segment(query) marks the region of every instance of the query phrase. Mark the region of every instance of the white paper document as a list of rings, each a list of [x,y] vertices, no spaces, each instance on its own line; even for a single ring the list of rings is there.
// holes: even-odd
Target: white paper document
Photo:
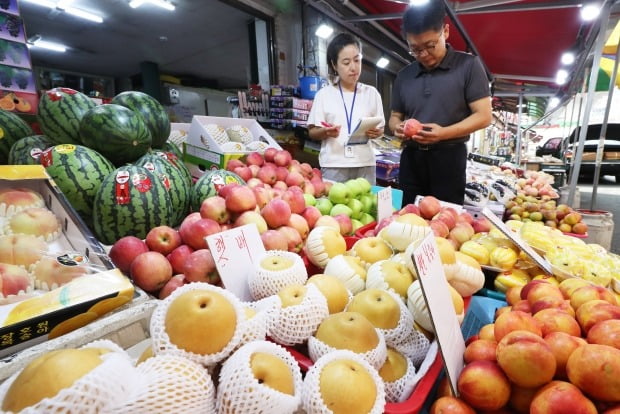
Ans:
[[[354,131],[352,132],[346,145],[357,145],[366,144],[369,139],[366,135],[366,133],[369,129],[376,128],[384,119],[381,117],[365,117],[361,118]]]

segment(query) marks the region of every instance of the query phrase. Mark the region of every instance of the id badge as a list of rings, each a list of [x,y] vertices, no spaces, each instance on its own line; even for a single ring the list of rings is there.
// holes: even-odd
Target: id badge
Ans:
[[[346,145],[344,148],[344,156],[347,158],[354,158],[355,156],[353,149],[353,146],[349,145]]]

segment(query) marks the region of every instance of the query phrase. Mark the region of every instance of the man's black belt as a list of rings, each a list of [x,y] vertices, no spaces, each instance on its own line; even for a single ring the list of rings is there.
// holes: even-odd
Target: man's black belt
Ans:
[[[467,141],[466,139],[464,140],[459,139],[452,141],[443,143],[426,145],[424,144],[420,144],[414,141],[410,141],[406,142],[406,146],[415,150],[424,151],[432,151],[443,150],[454,147],[459,146]]]

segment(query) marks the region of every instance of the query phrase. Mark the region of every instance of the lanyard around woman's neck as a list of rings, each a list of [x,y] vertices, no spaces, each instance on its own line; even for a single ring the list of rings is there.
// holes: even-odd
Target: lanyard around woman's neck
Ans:
[[[348,135],[352,134],[351,133],[351,128],[353,115],[353,111],[356,97],[357,89],[357,81],[354,86],[353,99],[352,101],[350,113],[349,112],[345,101],[343,92],[340,80],[338,83],[340,92],[342,99],[343,104],[347,123],[348,131]]]

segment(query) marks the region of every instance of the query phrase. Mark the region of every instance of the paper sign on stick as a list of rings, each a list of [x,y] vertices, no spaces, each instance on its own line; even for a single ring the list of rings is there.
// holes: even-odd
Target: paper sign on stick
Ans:
[[[418,276],[424,297],[435,332],[440,351],[442,355],[448,378],[454,395],[458,395],[457,390],[457,380],[464,366],[463,355],[465,348],[465,343],[456,314],[454,310],[451,297],[439,253],[434,234],[430,233],[422,239],[414,250],[412,257]]]
[[[378,223],[383,219],[391,216],[393,212],[392,197],[392,190],[391,186],[377,192],[377,217],[376,219]]]
[[[520,237],[520,235],[512,231],[489,209],[485,207],[482,211],[483,216],[485,217],[507,237],[533,260],[535,264],[544,270],[549,274],[552,274],[552,268],[550,263],[539,255],[531,246]]]
[[[255,224],[248,224],[205,237],[212,254],[219,274],[226,289],[230,291],[243,301],[251,301],[252,297],[249,290],[248,282],[248,278],[254,270],[254,265],[255,261],[260,259],[265,253],[265,249]]]

